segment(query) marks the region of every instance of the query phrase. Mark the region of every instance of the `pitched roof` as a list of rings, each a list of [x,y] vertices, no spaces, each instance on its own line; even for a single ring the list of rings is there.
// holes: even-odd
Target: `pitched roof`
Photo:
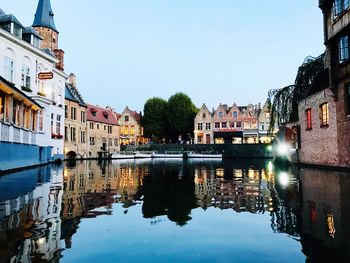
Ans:
[[[32,26],[35,27],[45,27],[53,30],[57,32],[58,32],[55,25],[54,20],[54,14],[52,10],[50,0],[39,0],[39,1],[35,15],[34,21]]]
[[[6,14],[0,7],[0,16],[5,15]]]
[[[33,35],[42,40],[42,39],[41,37],[33,27],[25,27],[22,33],[25,34],[29,34]]]
[[[4,84],[12,90],[12,93],[16,93],[30,101],[31,103],[40,109],[44,108],[43,107],[30,97],[20,90],[12,83],[7,80],[1,76],[0,77],[0,83],[2,83]]]
[[[86,105],[81,95],[78,90],[71,85],[72,84],[66,83],[65,88],[65,99],[76,102],[83,106],[87,106]]]
[[[12,22],[18,25],[23,28],[24,28],[24,27],[14,15],[10,14],[3,14],[5,15],[0,15],[0,23],[8,22]]]
[[[86,104],[87,106],[86,116],[88,121],[92,121],[106,124],[111,125],[119,125],[117,120],[116,117],[113,112],[105,108],[89,104]]]

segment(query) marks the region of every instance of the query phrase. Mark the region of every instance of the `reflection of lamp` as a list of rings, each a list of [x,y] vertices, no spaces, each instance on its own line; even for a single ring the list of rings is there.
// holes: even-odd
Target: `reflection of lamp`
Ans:
[[[281,172],[279,175],[279,184],[280,182],[281,186],[286,187],[288,186],[290,182],[289,175],[287,172]]]

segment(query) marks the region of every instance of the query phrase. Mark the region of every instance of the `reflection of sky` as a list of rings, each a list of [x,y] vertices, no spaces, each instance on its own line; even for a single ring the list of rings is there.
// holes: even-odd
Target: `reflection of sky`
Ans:
[[[73,237],[73,249],[64,251],[62,262],[304,262],[305,258],[302,253],[300,243],[284,234],[274,234],[271,229],[271,216],[267,213],[263,214],[237,213],[230,209],[222,210],[210,208],[205,211],[200,208],[192,210],[191,219],[184,227],[180,227],[163,216],[151,219],[142,218],[141,204],[130,208],[127,214],[122,213],[126,210],[119,204],[113,204],[113,216],[102,216],[92,219],[82,219],[78,231]]]

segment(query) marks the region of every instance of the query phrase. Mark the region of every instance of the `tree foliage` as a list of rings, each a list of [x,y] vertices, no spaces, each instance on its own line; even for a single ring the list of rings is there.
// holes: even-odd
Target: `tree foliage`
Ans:
[[[314,81],[316,77],[320,72],[324,70],[324,54],[323,54],[315,58],[310,56],[305,59],[303,63],[299,68],[297,74],[294,84],[284,87],[280,89],[270,90],[268,95],[271,106],[271,118],[270,129],[274,129],[276,122],[279,125],[291,122],[298,121],[298,104],[302,99],[306,97],[311,88]]]
[[[185,93],[176,93],[166,101],[160,98],[154,97],[147,100],[144,106],[143,126],[145,131],[145,134],[150,137],[153,141],[158,142],[164,138],[165,140],[175,142],[180,134],[183,138],[189,137],[187,135],[193,133],[194,126],[194,118],[198,111],[190,98]]]
[[[143,126],[145,131],[145,134],[154,140],[157,141],[161,140],[165,135],[167,131],[166,129],[168,125],[167,124],[166,115],[167,103],[168,102],[161,98],[155,97],[147,100],[144,106]]]
[[[188,134],[192,134],[194,129],[194,119],[198,111],[194,104],[193,104],[191,100],[186,94],[182,93],[177,93],[172,96],[168,99],[167,109],[166,113],[169,124],[169,130],[170,134],[169,134],[172,139],[176,139],[181,134],[184,138]]]

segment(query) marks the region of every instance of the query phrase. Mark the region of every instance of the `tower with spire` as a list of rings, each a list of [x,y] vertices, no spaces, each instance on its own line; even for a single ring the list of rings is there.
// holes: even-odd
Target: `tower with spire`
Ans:
[[[38,32],[42,39],[40,48],[49,50],[53,52],[59,61],[56,65],[57,69],[64,70],[64,51],[58,48],[58,37],[59,33],[55,25],[54,18],[54,14],[51,5],[50,0],[39,0],[32,27]]]

